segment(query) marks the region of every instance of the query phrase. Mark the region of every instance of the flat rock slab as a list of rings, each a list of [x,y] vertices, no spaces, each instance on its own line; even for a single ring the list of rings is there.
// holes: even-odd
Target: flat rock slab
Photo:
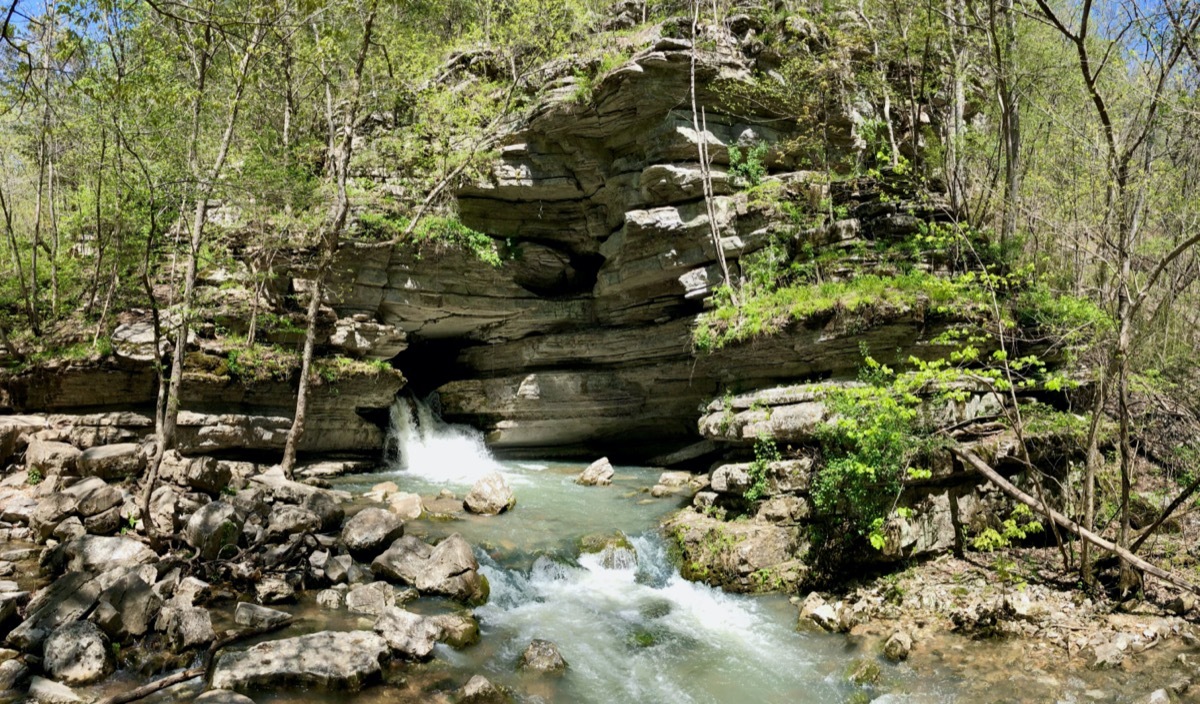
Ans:
[[[388,657],[390,649],[386,641],[378,635],[365,631],[334,632],[325,631],[312,634],[262,643],[243,651],[223,654],[218,660],[211,683],[214,688],[241,691],[284,686],[334,688],[342,690],[356,691],[381,675],[381,663]]]

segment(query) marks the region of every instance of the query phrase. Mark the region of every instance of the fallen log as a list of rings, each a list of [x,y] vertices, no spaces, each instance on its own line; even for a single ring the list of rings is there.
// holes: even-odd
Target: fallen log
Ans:
[[[1084,540],[1102,549],[1115,554],[1143,572],[1181,589],[1200,595],[1200,587],[1139,557],[1130,551],[1115,544],[1086,529],[1057,511],[1045,506],[1035,498],[1019,489],[971,451],[960,448],[951,448],[951,452],[979,472],[1009,496],[1050,519],[1057,525],[1075,534]]]

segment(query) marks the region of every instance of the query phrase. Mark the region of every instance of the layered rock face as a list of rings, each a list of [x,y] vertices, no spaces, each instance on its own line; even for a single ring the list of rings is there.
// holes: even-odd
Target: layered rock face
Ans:
[[[796,250],[800,237],[782,234],[782,217],[735,188],[727,169],[729,145],[772,144],[764,159],[785,198],[814,207],[827,192],[811,174],[794,170],[805,156],[798,125],[771,117],[733,116],[723,103],[731,84],[747,84],[763,59],[743,52],[736,36],[725,37],[724,49],[699,52],[696,83],[708,130],[695,130],[689,105],[690,45],[663,28],[623,65],[597,80],[588,104],[575,103],[570,78],[504,139],[489,180],[458,191],[457,201],[463,223],[502,242],[503,265],[495,268],[462,251],[382,250],[363,243],[344,248],[333,303],[340,315],[369,315],[406,332],[413,344],[445,345],[433,375],[452,378],[438,389],[446,419],[484,427],[491,445],[502,452],[600,452],[641,460],[698,441],[695,422],[699,406],[728,387],[751,388],[791,379],[851,374],[861,361],[860,344],[905,354],[939,331],[920,311],[898,310],[867,323],[826,316],[762,341],[710,354],[695,354],[690,333],[708,295],[723,282],[716,241],[736,276],[741,258],[762,248],[773,238]],[[835,227],[803,234],[808,245],[839,248],[915,230],[919,220],[904,203],[871,203]],[[704,141],[712,156],[713,208],[706,207],[697,146]],[[833,149],[851,152],[854,114],[833,130]],[[410,378],[431,370],[403,366]],[[842,201],[858,205],[852,193]]]

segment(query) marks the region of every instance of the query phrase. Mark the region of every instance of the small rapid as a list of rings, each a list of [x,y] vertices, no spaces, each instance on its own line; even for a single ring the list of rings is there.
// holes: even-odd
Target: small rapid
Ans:
[[[491,600],[476,610],[483,632],[483,643],[459,652],[439,645],[437,657],[463,673],[480,673],[537,701],[592,702],[842,702],[849,691],[813,656],[836,643],[836,637],[795,631],[796,611],[783,597],[745,597],[684,580],[671,562],[668,547],[657,527],[662,517],[682,505],[682,498],[650,499],[647,491],[658,475],[650,469],[619,467],[612,487],[581,487],[572,480],[584,466],[558,463],[500,462],[491,456],[477,430],[444,423],[428,404],[401,398],[392,409],[393,458],[389,472],[347,479],[350,490],[365,491],[369,482],[394,481],[405,490],[432,496],[447,488],[462,496],[474,481],[488,472],[500,471],[517,490],[517,508],[496,518],[468,516],[450,523],[432,522],[427,527],[431,539],[457,531],[477,547],[481,570],[491,584]],[[571,667],[561,678],[528,677],[514,669],[521,652],[535,638],[554,641]],[[613,536],[623,547],[584,552],[580,544]]]

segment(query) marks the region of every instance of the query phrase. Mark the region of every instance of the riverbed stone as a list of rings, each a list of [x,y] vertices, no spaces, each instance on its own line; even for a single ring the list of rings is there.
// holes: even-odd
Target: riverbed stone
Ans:
[[[29,674],[29,669],[22,660],[14,659],[8,659],[0,663],[0,692],[4,692],[15,689]]]
[[[395,590],[389,583],[382,581],[353,586],[345,595],[345,604],[347,609],[352,612],[373,615],[379,615],[395,605]]]
[[[214,495],[220,493],[229,483],[232,477],[232,471],[229,465],[209,456],[185,457],[175,450],[171,450],[164,454],[160,469],[161,476],[167,481],[171,481],[180,486],[205,492]]]
[[[560,674],[568,668],[568,664],[562,656],[557,647],[553,642],[541,639],[534,639],[521,655],[518,661],[518,669],[545,674]]]
[[[64,493],[56,493],[42,497],[29,515],[29,526],[39,541],[43,541],[52,536],[59,524],[75,513],[78,502],[76,498]]]
[[[463,506],[469,512],[481,515],[496,515],[511,509],[516,503],[516,498],[503,476],[498,472],[492,472],[476,482],[464,500]]]
[[[333,589],[325,589],[317,593],[316,600],[318,605],[324,608],[334,610],[341,608],[343,604],[344,598],[341,592]]]
[[[200,607],[170,608],[166,631],[168,639],[177,650],[183,650],[207,645],[216,639],[210,613],[205,609]]]
[[[79,474],[107,479],[118,479],[139,475],[145,467],[145,457],[140,445],[136,443],[119,443],[93,447],[83,450],[78,456],[76,461]]]
[[[475,675],[459,690],[458,704],[503,704],[510,701],[503,691],[482,675]]]
[[[38,704],[81,704],[86,701],[67,685],[40,677],[35,676],[31,679],[29,689],[29,700]]]
[[[157,560],[158,555],[141,541],[121,536],[100,536],[84,535],[73,540],[66,544],[65,551],[68,558],[67,568],[73,571],[98,572],[147,564]]]
[[[78,620],[93,608],[101,591],[101,587],[97,579],[83,572],[69,572],[37,592],[26,607],[26,619],[9,633],[7,642],[23,650],[29,651],[39,647],[50,632],[63,625]]]
[[[607,457],[602,457],[589,465],[576,479],[576,483],[587,486],[602,486],[611,484],[614,474],[614,470]]]
[[[76,501],[76,511],[80,517],[85,518],[97,515],[123,504],[125,493],[118,488],[110,485],[98,477],[88,477],[63,490],[63,494],[73,497]]]
[[[387,500],[389,510],[395,514],[403,521],[410,521],[419,519],[424,512],[423,501],[418,494],[406,492],[398,492],[390,495]]]
[[[380,635],[367,631],[342,632],[324,631],[301,636],[264,642],[242,651],[223,653],[217,661],[212,678],[212,687],[239,691],[283,687],[315,687],[355,692],[380,677],[382,664],[391,652],[388,644]]]
[[[372,562],[372,569],[377,575],[415,587],[422,593],[442,595],[470,603],[481,603],[487,600],[488,589],[486,581],[478,572],[478,563],[469,544],[456,532],[433,547],[412,536],[405,536],[397,540],[383,553]]]
[[[267,535],[273,539],[285,538],[294,534],[317,532],[321,526],[321,520],[319,516],[308,509],[297,506],[285,504],[277,504],[272,507],[268,518]]]
[[[428,619],[439,629],[438,640],[454,648],[459,649],[478,643],[480,639],[480,632],[478,622],[473,615],[456,613],[434,615]]]
[[[232,505],[223,501],[214,501],[196,511],[188,521],[183,533],[184,541],[197,550],[202,558],[208,560],[217,559],[223,552],[232,553],[238,544],[241,537],[244,520],[239,511]]]
[[[404,534],[404,522],[400,517],[386,509],[372,507],[364,509],[347,520],[342,529],[341,540],[351,554],[361,559],[371,559]]]
[[[69,475],[75,472],[81,451],[72,445],[66,443],[42,439],[35,436],[30,440],[25,453],[26,466],[31,470],[37,470],[42,476]]]
[[[230,690],[220,689],[213,689],[202,694],[194,700],[193,704],[255,704],[253,700],[246,696]]]
[[[281,625],[291,620],[291,615],[285,612],[246,602],[239,602],[235,609],[235,623],[252,628],[268,628]]]
[[[110,637],[120,641],[144,635],[151,627],[163,603],[161,596],[154,590],[153,577],[146,579],[147,574],[145,569],[129,568],[103,589],[99,596],[97,608],[91,617]]]
[[[375,622],[374,630],[384,638],[394,654],[412,660],[425,660],[430,657],[442,630],[428,617],[413,613],[398,607],[392,606],[383,610]]]
[[[96,625],[88,621],[78,621],[58,628],[48,636],[44,644],[43,667],[52,678],[69,685],[90,684],[103,678],[113,669],[108,640]]]
[[[259,580],[255,585],[255,592],[257,600],[263,604],[273,604],[291,601],[295,598],[295,589],[284,578],[277,576],[267,576]]]
[[[912,648],[913,644],[912,638],[906,631],[898,630],[891,635],[884,644],[883,649],[885,657],[894,662],[899,662],[907,659]]]

